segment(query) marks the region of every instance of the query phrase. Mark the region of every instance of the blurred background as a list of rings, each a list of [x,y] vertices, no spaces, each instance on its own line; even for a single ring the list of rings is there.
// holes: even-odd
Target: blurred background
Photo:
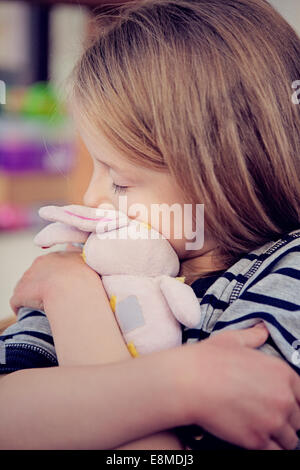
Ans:
[[[87,152],[76,131],[66,108],[66,80],[83,48],[83,42],[91,29],[90,20],[94,14],[106,9],[109,4],[126,3],[118,0],[100,0],[30,1],[0,0],[0,323],[14,317],[8,305],[14,286],[35,258],[43,251],[33,245],[33,237],[43,225],[37,214],[37,210],[41,205],[80,203],[91,174],[91,162]],[[300,34],[300,0],[270,0],[270,1]]]

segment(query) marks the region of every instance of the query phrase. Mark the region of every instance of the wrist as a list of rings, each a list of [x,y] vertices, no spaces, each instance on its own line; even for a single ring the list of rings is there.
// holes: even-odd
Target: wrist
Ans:
[[[173,372],[174,390],[176,390],[177,410],[177,416],[178,422],[177,426],[187,426],[196,423],[194,410],[195,406],[199,407],[200,397],[195,395],[194,390],[195,374],[197,374],[197,370],[201,370],[198,363],[196,367],[193,367],[193,358],[191,352],[191,345],[183,344],[181,347],[176,349],[176,357],[173,358],[174,370]]]
[[[188,364],[186,354],[186,349],[184,345],[180,347],[160,352],[160,356],[158,362],[160,381],[161,379],[161,389],[160,396],[165,398],[163,406],[163,411],[165,414],[165,418],[168,422],[168,428],[192,424],[195,422],[193,409],[189,401],[189,397],[191,396],[192,378],[192,374],[186,372]]]
[[[214,352],[206,342],[198,342],[193,344],[184,344],[176,350],[177,357],[172,360],[176,362],[174,373],[175,375],[173,379],[175,383],[174,386],[177,391],[177,402],[178,411],[177,418],[179,422],[178,426],[198,425],[201,426],[209,419],[211,403],[211,392],[212,382],[210,361],[210,357]]]

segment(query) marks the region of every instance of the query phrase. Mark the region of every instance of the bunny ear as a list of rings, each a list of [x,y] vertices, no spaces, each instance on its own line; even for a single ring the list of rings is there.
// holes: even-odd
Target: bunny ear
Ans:
[[[89,236],[89,232],[81,231],[74,227],[60,222],[56,222],[50,224],[45,227],[36,235],[34,239],[34,243],[38,246],[45,248],[46,247],[50,247],[57,244],[72,243],[85,243]]]
[[[40,208],[39,215],[44,219],[54,222],[62,222],[84,231],[101,233],[107,231],[114,230],[122,227],[128,225],[129,221],[128,217],[124,214],[115,210],[100,208],[94,208],[78,205],[69,205],[65,206],[47,206]]]

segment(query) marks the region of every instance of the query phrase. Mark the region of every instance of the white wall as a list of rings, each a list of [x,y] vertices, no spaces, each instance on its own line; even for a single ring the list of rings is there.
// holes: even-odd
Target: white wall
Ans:
[[[76,61],[82,50],[83,41],[87,32],[88,21],[90,16],[89,12],[86,8],[79,5],[57,5],[52,10],[50,20],[50,60],[49,69],[51,81],[59,88],[64,86],[64,81],[71,71]]]
[[[13,70],[17,70],[26,64],[26,57],[28,54],[28,43],[29,39],[26,27],[26,23],[29,18],[29,6],[22,2],[11,2],[13,3],[4,2],[0,4],[0,66],[7,69]]]
[[[300,36],[300,1],[298,0],[268,0],[270,4],[272,4],[281,14],[294,28]]]

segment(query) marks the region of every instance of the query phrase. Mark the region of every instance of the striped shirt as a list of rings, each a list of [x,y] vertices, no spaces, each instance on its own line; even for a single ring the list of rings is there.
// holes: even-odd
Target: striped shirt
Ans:
[[[269,331],[269,336],[265,344],[257,349],[267,354],[273,355],[286,361],[299,375],[300,371],[300,325],[300,230],[295,230],[275,241],[267,243],[261,247],[241,257],[233,266],[219,274],[205,278],[197,280],[191,285],[199,301],[202,313],[201,322],[195,329],[183,328],[183,343],[189,343],[202,340],[221,331],[251,327],[262,320]],[[203,432],[199,426],[178,427],[178,435],[185,444],[187,449],[222,449],[239,448]],[[296,449],[300,451],[300,440]]]
[[[47,318],[44,312],[23,307],[18,310],[17,318],[17,322],[6,328],[0,337],[0,374],[7,374],[21,369],[50,367],[58,365],[51,328]]]
[[[286,361],[298,374],[300,370],[300,355],[297,350],[300,345],[300,229],[283,236],[279,240],[269,242],[259,248],[244,255],[230,268],[216,275],[196,280],[191,286],[199,300],[202,313],[200,324],[195,328],[190,329],[182,326],[184,344],[202,340],[222,330],[248,328],[260,321],[264,322],[269,331],[269,337],[265,344],[259,348],[262,352],[276,356]],[[0,373],[5,373],[24,368],[58,366],[50,327],[44,312],[21,308],[18,313],[18,322],[6,329],[0,338]],[[203,433],[199,426],[177,427],[178,434],[188,449],[212,448],[217,449],[238,447],[222,441],[207,433]],[[198,435],[205,436],[198,440]]]
[[[191,342],[198,341],[223,330],[247,328],[253,326],[260,321],[264,322],[270,333],[266,344],[258,348],[263,352],[276,356],[288,362],[291,367],[300,374],[300,355],[296,352],[300,345],[300,230],[296,230],[274,242],[270,242],[259,248],[245,255],[230,268],[217,276],[197,280],[191,285],[199,300],[202,313],[201,322],[196,328],[192,329],[185,328],[183,332],[183,342]]]

